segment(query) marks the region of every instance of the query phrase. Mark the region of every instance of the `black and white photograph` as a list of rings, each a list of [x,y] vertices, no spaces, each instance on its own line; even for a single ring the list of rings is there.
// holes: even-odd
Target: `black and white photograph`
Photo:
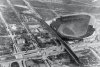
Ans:
[[[0,67],[100,67],[100,27],[100,0],[0,0]]]

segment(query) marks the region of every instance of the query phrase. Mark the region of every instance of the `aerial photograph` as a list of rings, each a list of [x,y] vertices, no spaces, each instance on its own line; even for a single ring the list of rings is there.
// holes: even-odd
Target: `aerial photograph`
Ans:
[[[0,67],[100,67],[100,0],[0,0]]]

